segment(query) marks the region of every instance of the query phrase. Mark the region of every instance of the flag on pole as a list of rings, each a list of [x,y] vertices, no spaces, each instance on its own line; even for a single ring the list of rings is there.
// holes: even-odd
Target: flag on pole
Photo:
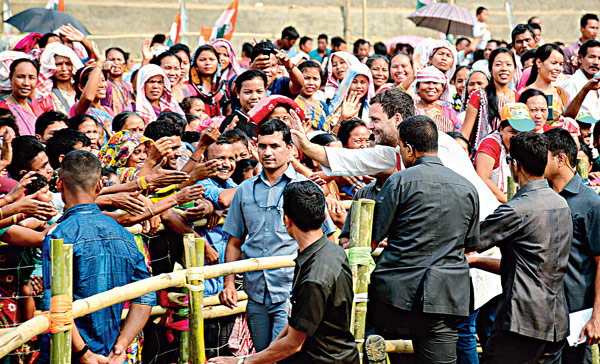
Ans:
[[[53,9],[61,12],[65,12],[65,5],[64,0],[49,0],[46,6],[47,9]]]
[[[165,43],[169,47],[179,42],[181,27],[182,23],[181,22],[181,10],[176,16],[168,34],[167,39]]]
[[[418,0],[417,3],[417,10],[423,7],[435,4],[436,2],[436,0]]]
[[[216,39],[221,38],[231,40],[233,34],[235,29],[237,19],[239,4],[239,0],[233,0],[216,21],[215,25],[211,28],[206,28],[202,25],[200,39],[200,44],[203,44],[207,42],[211,42]]]

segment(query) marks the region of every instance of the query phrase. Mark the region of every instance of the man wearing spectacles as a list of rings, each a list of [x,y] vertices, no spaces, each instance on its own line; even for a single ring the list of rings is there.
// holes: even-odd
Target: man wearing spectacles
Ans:
[[[572,235],[571,213],[566,201],[550,188],[543,175],[548,159],[548,140],[546,136],[533,132],[524,132],[510,138],[510,155],[507,159],[513,178],[520,188],[512,199],[499,207],[480,224],[480,246],[476,249],[481,252],[496,246],[500,248],[502,255],[500,270],[503,288],[491,335],[484,350],[482,363],[520,363],[527,362],[560,363],[562,351],[568,331],[568,313],[563,280],[567,266]]]
[[[553,189],[566,200],[572,214],[573,238],[570,249],[567,271],[564,278],[566,299],[570,313],[593,308],[593,314],[580,333],[579,341],[585,340],[585,344],[574,347],[566,346],[562,353],[563,363],[576,363],[591,362],[591,351],[588,345],[599,343],[600,336],[600,279],[600,271],[597,266],[600,261],[600,196],[590,188],[584,185],[580,176],[574,171],[577,161],[577,145],[570,133],[566,129],[556,128],[543,133],[549,138],[549,159],[545,171],[545,175]],[[583,360],[587,357],[588,361]]]
[[[287,232],[283,218],[283,190],[291,181],[306,180],[304,176],[294,170],[289,162],[292,149],[290,129],[280,120],[274,119],[264,123],[259,127],[257,144],[259,157],[263,170],[259,175],[245,181],[239,186],[231,203],[223,231],[230,235],[225,255],[225,261],[229,262],[243,259],[296,254],[299,245]],[[247,316],[254,345],[257,351],[265,350],[285,327],[288,320],[286,305],[292,288],[293,268],[279,269],[244,273],[244,290],[248,295]],[[234,275],[225,276],[224,288],[219,297],[222,303],[232,308],[237,305],[237,293],[235,289]],[[323,224],[323,231],[327,236],[336,230],[329,216]]]

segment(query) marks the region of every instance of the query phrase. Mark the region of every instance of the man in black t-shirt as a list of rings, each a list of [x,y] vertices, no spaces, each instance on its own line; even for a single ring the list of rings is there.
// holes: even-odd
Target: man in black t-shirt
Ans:
[[[330,363],[349,364],[359,363],[359,357],[354,337],[350,331],[351,311],[353,299],[352,276],[345,252],[341,247],[329,241],[320,227],[325,219],[325,197],[320,187],[310,180],[289,183],[284,190],[283,197],[284,223],[289,234],[298,241],[299,248],[294,275],[289,323],[274,342],[266,349],[256,354],[243,358],[222,357],[211,359],[211,363],[237,364],[300,363]]]

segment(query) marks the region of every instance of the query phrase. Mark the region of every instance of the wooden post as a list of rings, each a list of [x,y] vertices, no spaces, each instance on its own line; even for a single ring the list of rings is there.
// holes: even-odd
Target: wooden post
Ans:
[[[189,258],[186,262],[189,277],[188,284],[196,288],[190,290],[189,307],[189,326],[190,330],[189,337],[190,359],[190,364],[201,364],[206,361],[204,339],[204,330],[202,312],[203,291],[204,283],[202,268],[204,265],[204,246],[205,240],[200,238],[186,240],[186,258]]]
[[[362,0],[362,27],[363,27],[362,31],[362,35],[363,39],[367,40],[367,0]]]
[[[355,297],[355,301],[353,304],[353,321],[352,323],[353,333],[356,340],[359,353],[362,353],[365,336],[365,328],[367,305],[367,301],[366,296],[368,292],[368,286],[370,271],[370,266],[363,264],[354,264],[351,266],[353,277],[353,282]],[[370,256],[372,233],[372,229],[375,201],[366,199],[361,199],[353,203],[350,237],[350,249],[357,248],[368,250],[365,254]]]
[[[347,0],[345,1],[344,26],[344,33],[345,41],[347,42],[348,46],[349,47],[350,47],[351,41],[350,18],[350,14],[351,0]]]
[[[72,295],[72,245],[64,245],[62,239],[51,239],[51,272],[52,276],[51,289],[51,297],[63,295]],[[51,364],[71,364],[71,331],[51,333],[50,346],[50,358]],[[51,311],[54,309],[51,306]]]

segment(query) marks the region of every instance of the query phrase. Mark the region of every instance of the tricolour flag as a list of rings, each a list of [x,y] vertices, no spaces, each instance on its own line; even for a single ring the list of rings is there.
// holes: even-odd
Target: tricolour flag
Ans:
[[[435,4],[436,2],[436,0],[418,0],[417,3],[417,10],[423,7]]]
[[[65,7],[64,0],[49,0],[46,6],[47,9],[53,9],[61,12],[65,12]]]
[[[236,24],[239,5],[239,0],[232,0],[232,1],[227,8],[220,16],[212,28],[206,28],[202,25],[200,39],[200,43],[211,42],[216,39],[221,38],[231,40]]]
[[[180,0],[179,5],[180,3],[180,11],[176,16],[173,23],[167,36],[166,43],[167,46],[171,46],[180,42],[181,40],[180,34],[183,32],[187,32],[187,15],[185,7],[185,0]]]

